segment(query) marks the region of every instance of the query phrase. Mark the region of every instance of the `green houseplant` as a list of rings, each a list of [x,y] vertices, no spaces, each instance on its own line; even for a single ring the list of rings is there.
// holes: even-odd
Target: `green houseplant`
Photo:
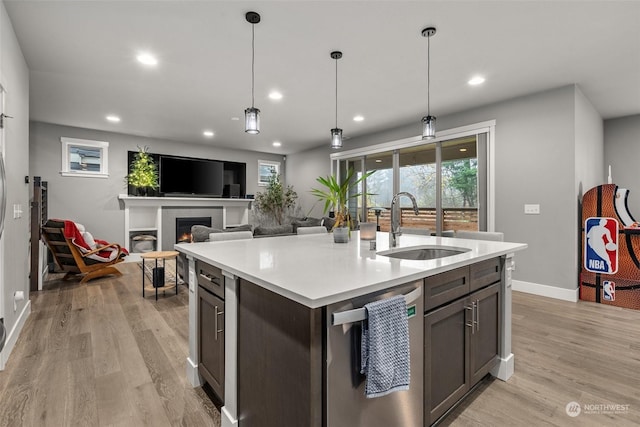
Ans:
[[[294,208],[297,200],[297,194],[290,185],[285,187],[280,180],[280,175],[273,173],[269,179],[266,190],[263,192],[256,193],[253,205],[256,211],[268,220],[270,220],[278,225],[282,225],[283,221],[286,217],[288,212]]]
[[[158,171],[157,166],[151,154],[149,154],[147,145],[142,148],[138,146],[138,151],[134,156],[132,163],[130,164],[129,173],[125,178],[125,185],[130,185],[135,188],[138,195],[146,195],[147,191],[150,189],[154,190],[158,188]]]
[[[334,213],[335,223],[333,227],[333,231],[339,228],[346,228],[347,232],[347,239],[350,234],[350,230],[354,228],[353,220],[348,209],[348,204],[349,200],[354,199],[363,195],[363,193],[357,191],[358,184],[372,175],[375,171],[369,171],[358,178],[354,180],[353,177],[355,172],[353,168],[349,168],[343,181],[340,183],[335,176],[331,175],[324,177],[319,177],[315,180],[325,188],[320,189],[318,188],[311,189],[311,193],[318,198],[319,201],[324,201],[324,214],[332,210]],[[334,234],[334,241],[339,242],[338,236]],[[371,193],[364,193],[365,196]]]

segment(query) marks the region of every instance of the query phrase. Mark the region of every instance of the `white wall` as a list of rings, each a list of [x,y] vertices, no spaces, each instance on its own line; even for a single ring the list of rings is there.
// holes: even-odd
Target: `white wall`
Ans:
[[[640,115],[634,115],[615,119],[604,121],[604,164],[606,168],[610,164],[612,168],[613,183],[623,188],[629,189],[630,193],[627,200],[629,211],[636,221],[640,221],[640,180],[638,171],[640,156]]]
[[[535,284],[543,284],[557,288],[570,294],[577,287],[578,245],[577,221],[578,197],[576,186],[576,152],[583,143],[577,140],[576,135],[588,135],[586,146],[594,152],[598,144],[602,145],[602,133],[584,117],[601,121],[576,87],[572,85],[445,116],[438,116],[438,129],[442,130],[496,119],[495,151],[495,192],[496,230],[505,232],[505,240],[528,243],[528,249],[518,253],[514,279]],[[298,187],[309,185],[307,180],[297,181],[308,170],[313,170],[315,175],[329,174],[328,149],[318,149],[289,156],[288,182]],[[362,147],[419,135],[421,131],[419,117],[414,123],[376,134],[352,139],[345,142],[345,150]],[[524,203],[536,203],[541,205],[541,215],[523,215]],[[596,181],[595,173],[580,172],[581,179],[590,183]],[[580,161],[580,166],[602,162],[597,157],[587,162]],[[299,163],[304,165],[304,169],[297,168]]]
[[[31,176],[41,176],[43,181],[48,181],[48,208],[49,218],[72,219],[83,224],[96,237],[108,241],[121,242],[124,231],[124,208],[118,199],[118,195],[127,193],[124,178],[127,173],[127,151],[136,151],[138,147],[148,146],[151,153],[179,155],[190,157],[214,159],[246,163],[246,174],[247,194],[254,194],[259,191],[257,170],[259,160],[283,161],[282,156],[264,153],[224,149],[202,145],[163,140],[36,122],[32,122],[30,140],[31,164]],[[60,137],[68,137],[104,141],[109,142],[109,179],[74,177],[64,177],[60,175],[61,165],[61,146]]]
[[[29,292],[29,213],[30,185],[24,183],[24,178],[29,175],[29,151],[28,147],[29,135],[28,119],[29,115],[29,75],[27,66],[14,32],[3,2],[0,2],[0,83],[5,90],[5,113],[15,118],[6,120],[4,150],[7,179],[7,208],[5,214],[5,224],[0,251],[2,255],[0,263],[0,315],[4,317],[8,335],[7,342],[0,358],[0,368],[3,368],[30,309],[28,298]],[[13,296],[16,291],[23,291],[27,299],[18,302],[14,311]],[[22,205],[23,214],[21,218],[13,219],[13,205]]]

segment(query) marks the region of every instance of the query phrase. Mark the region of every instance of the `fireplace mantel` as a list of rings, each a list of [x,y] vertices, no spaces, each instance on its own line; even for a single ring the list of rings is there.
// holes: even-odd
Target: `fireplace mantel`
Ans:
[[[253,199],[213,198],[169,197],[142,197],[120,194],[117,198],[123,202],[125,214],[124,241],[127,246],[133,233],[148,232],[156,237],[157,250],[170,250],[174,248],[162,248],[162,216],[163,208],[217,208],[222,209],[222,224],[224,228],[248,223],[249,212]]]

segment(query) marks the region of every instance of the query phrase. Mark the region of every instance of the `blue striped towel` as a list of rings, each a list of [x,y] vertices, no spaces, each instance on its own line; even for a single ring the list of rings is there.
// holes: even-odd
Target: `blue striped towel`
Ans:
[[[367,398],[381,397],[393,392],[409,389],[410,377],[409,333],[406,301],[402,295],[373,302],[365,305],[368,317],[368,321],[363,329],[361,345],[361,373],[366,374],[365,394]]]

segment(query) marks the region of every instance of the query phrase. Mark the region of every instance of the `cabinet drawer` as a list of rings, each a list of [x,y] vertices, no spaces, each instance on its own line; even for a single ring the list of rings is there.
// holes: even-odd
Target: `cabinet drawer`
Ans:
[[[498,257],[475,264],[470,266],[470,291],[476,290],[501,280],[501,259]]]
[[[469,267],[464,267],[446,272],[433,276],[424,279],[424,283],[425,297],[424,304],[425,312],[429,310],[468,294],[470,292]]]
[[[221,269],[217,268],[198,260],[196,262],[196,269],[198,284],[218,296],[224,299],[224,278]]]

